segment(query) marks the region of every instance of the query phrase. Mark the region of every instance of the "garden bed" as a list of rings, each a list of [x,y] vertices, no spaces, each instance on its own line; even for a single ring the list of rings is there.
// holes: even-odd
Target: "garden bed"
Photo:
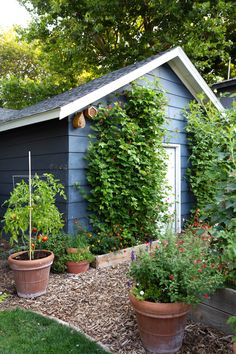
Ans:
[[[209,299],[204,301],[195,308],[192,312],[192,319],[196,320],[229,334],[232,334],[232,330],[226,322],[229,317],[236,314],[236,290],[229,288],[223,288],[225,289],[220,289]]]
[[[110,266],[112,266],[124,263],[130,261],[132,253],[136,254],[137,256],[140,252],[149,251],[149,252],[153,250],[157,247],[158,243],[158,241],[153,241],[151,244],[149,243],[135,246],[113,252],[108,253],[103,255],[100,255],[96,256],[95,260],[92,264],[93,267],[98,269]]]
[[[0,291],[6,291],[10,293],[9,298],[4,302],[0,304],[0,309],[7,309],[17,307],[21,307],[63,320],[81,329],[82,331],[103,344],[113,353],[122,354],[144,354],[146,353],[142,346],[139,336],[135,317],[128,298],[127,276],[128,264],[124,264],[116,266],[103,268],[104,269],[92,269],[86,273],[79,275],[57,274],[51,274],[47,294],[35,299],[22,299],[17,297],[14,290],[14,284],[12,276],[12,272],[5,267],[0,268]],[[189,321],[187,325],[183,345],[178,354],[224,354],[232,354],[231,345],[231,337],[219,331],[195,322]]]

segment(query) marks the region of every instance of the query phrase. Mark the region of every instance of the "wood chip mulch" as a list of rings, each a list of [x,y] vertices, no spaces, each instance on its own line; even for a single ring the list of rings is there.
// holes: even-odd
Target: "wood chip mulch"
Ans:
[[[135,317],[128,298],[127,274],[128,264],[96,270],[91,268],[88,272],[79,275],[59,274],[51,274],[47,294],[35,299],[24,299],[18,298],[15,292],[12,274],[4,262],[0,266],[0,292],[6,292],[10,295],[4,302],[0,303],[0,310],[20,307],[41,313],[45,315],[57,318],[77,327],[98,342],[106,346],[110,352],[122,354],[145,354],[146,352],[142,346],[138,332]],[[183,345],[178,354],[232,354],[231,336],[228,336],[214,329],[202,325],[198,323],[188,322],[186,328]]]

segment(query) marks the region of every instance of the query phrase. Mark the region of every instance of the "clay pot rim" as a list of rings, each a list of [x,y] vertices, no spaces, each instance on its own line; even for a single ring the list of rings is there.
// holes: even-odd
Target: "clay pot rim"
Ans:
[[[133,295],[131,291],[129,293],[129,297],[130,301],[137,311],[141,310],[141,312],[145,306],[145,311],[150,312],[148,311],[153,312],[153,311],[157,312],[161,314],[170,313],[175,312],[173,313],[179,312],[183,313],[184,312],[188,313],[192,305],[180,302],[168,303],[154,302],[143,300],[139,300]]]
[[[14,258],[22,254],[27,253],[29,252],[27,251],[22,251],[14,253],[11,254],[8,258],[8,263],[11,268],[14,269],[14,267],[23,266],[28,266],[31,264],[35,266],[43,264],[48,264],[48,263],[52,264],[54,259],[54,254],[52,251],[46,250],[35,250],[36,253],[37,251],[49,254],[45,257],[37,259],[26,260],[16,259]]]
[[[75,261],[77,262],[73,261],[67,261],[66,264],[69,264],[67,263],[72,264],[87,264],[91,263],[85,260],[82,261]]]

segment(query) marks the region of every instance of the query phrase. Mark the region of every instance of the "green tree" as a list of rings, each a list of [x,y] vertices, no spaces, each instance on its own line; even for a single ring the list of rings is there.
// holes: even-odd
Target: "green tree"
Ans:
[[[122,0],[85,0],[81,1],[71,0],[50,0],[46,2],[42,0],[18,0],[35,15],[34,20],[27,31],[28,40],[41,39],[45,51],[55,54],[50,55],[51,64],[59,71],[70,66],[70,70],[65,73],[72,76],[84,69],[92,71],[99,75],[140,60],[177,45],[181,45],[200,71],[208,80],[212,81],[219,76],[225,77],[227,73],[227,65],[229,56],[233,57],[236,50],[234,42],[235,34],[234,18],[236,13],[234,1],[220,0],[211,1],[139,0],[132,1]]]
[[[1,107],[18,109],[30,105],[66,90],[70,89],[84,82],[86,78],[86,73],[80,73],[80,75],[76,75],[70,80],[68,75],[64,75],[63,73],[58,71],[56,67],[50,66],[49,53],[44,51],[39,41],[32,41],[28,43],[19,37],[13,29],[0,33],[0,105]]]

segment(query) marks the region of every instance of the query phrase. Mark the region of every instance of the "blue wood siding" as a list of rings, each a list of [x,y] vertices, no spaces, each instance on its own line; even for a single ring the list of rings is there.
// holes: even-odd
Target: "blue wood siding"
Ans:
[[[164,143],[181,144],[181,192],[182,208],[181,215],[182,221],[188,217],[191,208],[193,204],[193,198],[189,190],[188,184],[186,180],[186,171],[188,158],[189,154],[187,144],[187,139],[185,130],[186,122],[183,113],[183,109],[188,107],[189,102],[194,99],[190,92],[186,88],[168,65],[164,65],[146,75],[147,80],[152,82],[155,78],[159,78],[161,87],[165,90],[168,102],[166,113],[168,118],[165,125],[167,132]],[[73,233],[74,227],[74,220],[78,218],[83,225],[88,225],[87,213],[86,209],[87,205],[80,193],[73,185],[78,181],[83,189],[89,191],[86,179],[86,160],[84,159],[89,141],[88,134],[91,133],[91,123],[88,119],[85,129],[74,129],[72,125],[73,115],[68,120],[69,147],[68,174],[68,221],[69,231]],[[117,99],[117,95],[111,94],[101,101],[105,104],[109,104]],[[144,80],[140,79],[139,83],[147,84]],[[93,103],[96,106],[98,102]],[[123,88],[118,91],[122,92]]]
[[[188,218],[190,211],[194,204],[194,198],[190,191],[189,184],[187,183],[186,172],[187,167],[189,167],[188,162],[189,155],[186,131],[186,119],[183,113],[184,109],[188,108],[189,102],[195,98],[192,95],[177,76],[167,64],[165,64],[146,75],[149,80],[153,80],[158,76],[160,85],[165,92],[166,92],[167,102],[166,112],[167,118],[165,125],[167,132],[164,141],[165,143],[176,144],[181,144],[181,220],[182,222]]]
[[[37,173],[40,175],[46,172],[53,173],[67,188],[68,182],[68,145],[67,124],[67,120],[63,120],[55,119],[53,120],[24,127],[0,133],[0,201],[1,205],[8,197],[13,188],[13,175],[28,175],[28,151],[31,151],[32,159],[32,173]],[[67,202],[58,198],[58,207],[64,214],[67,220]],[[4,212],[4,208],[0,207],[0,218]],[[15,182],[19,182],[22,178],[16,178]]]

